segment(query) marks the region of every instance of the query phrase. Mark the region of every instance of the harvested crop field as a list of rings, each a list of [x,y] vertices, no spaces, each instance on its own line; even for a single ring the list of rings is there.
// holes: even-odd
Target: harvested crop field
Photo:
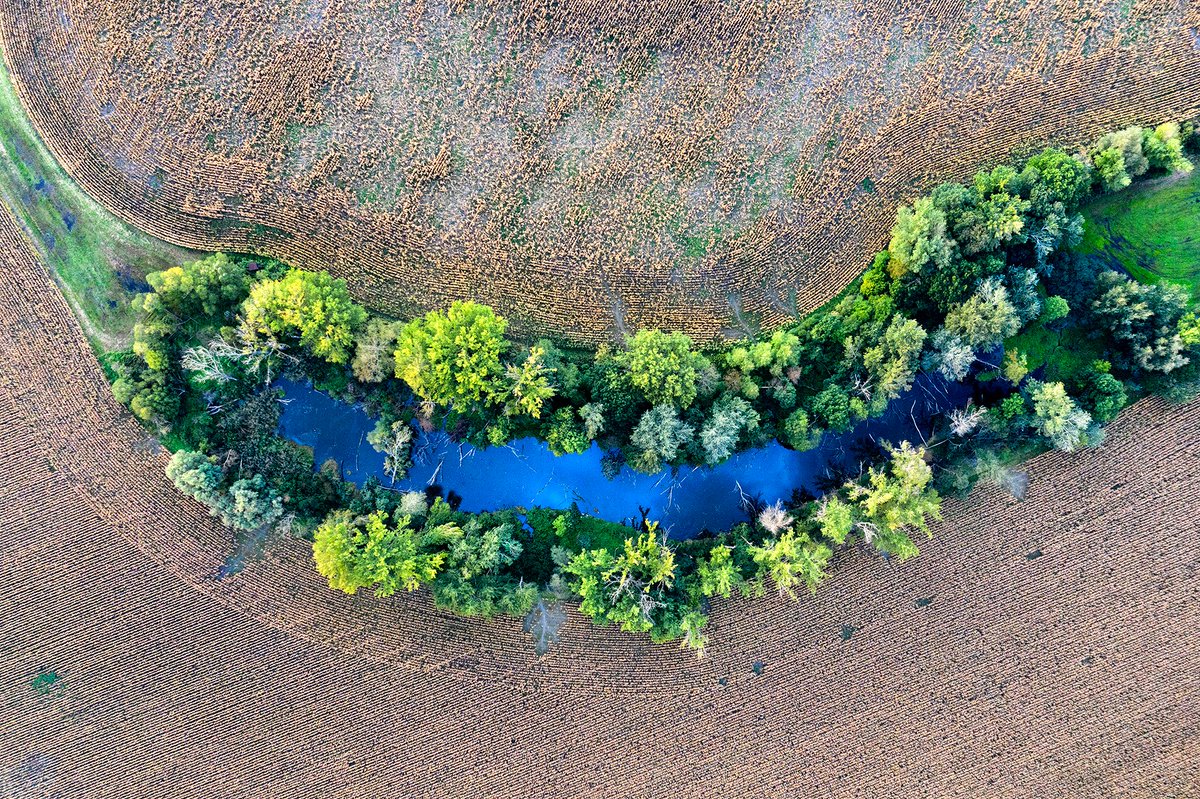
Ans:
[[[76,321],[8,216],[0,214],[0,324],[9,334],[0,341],[0,635],[7,663],[0,684],[0,785],[13,797],[699,796],[1200,797],[1200,589],[1195,508],[1200,497],[1199,403],[1177,409],[1144,402],[1120,417],[1103,449],[1078,456],[1048,455],[1033,461],[1031,490],[1022,504],[992,489],[952,504],[921,557],[900,567],[860,551],[845,555],[818,596],[798,602],[718,602],[708,658],[590,627],[574,614],[556,648],[540,662],[515,624],[473,622],[436,613],[419,597],[384,601],[331,593],[308,565],[302,542],[283,543],[238,571],[226,559],[233,545],[199,506],[179,498],[162,473],[163,456],[112,398]]]
[[[251,249],[345,276],[368,304],[403,315],[465,297],[493,305],[527,331],[594,341],[643,325],[684,330],[702,339],[773,326],[832,297],[863,269],[872,250],[883,244],[896,204],[926,185],[1048,139],[1074,145],[1121,124],[1183,118],[1196,112],[1200,88],[1200,7],[1185,0],[968,0],[932,3],[819,1],[662,3],[610,0],[392,4],[354,0],[193,3],[0,0],[0,40],[24,102],[51,149],[82,185],[123,218],[171,242],[204,249]]]

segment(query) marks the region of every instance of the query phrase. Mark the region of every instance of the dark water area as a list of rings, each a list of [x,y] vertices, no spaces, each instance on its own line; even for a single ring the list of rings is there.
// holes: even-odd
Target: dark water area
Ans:
[[[544,443],[530,437],[505,446],[479,449],[452,441],[444,432],[418,433],[414,442],[412,469],[394,487],[401,490],[424,490],[433,486],[461,498],[461,510],[479,512],[517,506],[565,509],[576,503],[581,512],[614,522],[639,521],[643,509],[675,538],[691,537],[706,530],[719,531],[748,519],[747,500],[767,504],[790,500],[796,491],[819,494],[832,471],[841,468],[857,473],[867,454],[875,451],[879,441],[920,443],[929,435],[934,415],[965,404],[971,395],[971,387],[922,374],[908,393],[892,402],[883,416],[865,422],[843,435],[826,434],[819,447],[801,454],[776,443],[743,452],[714,467],[686,467],[646,476],[625,467],[615,479],[606,479],[601,470],[602,451],[595,443],[585,454],[554,456]],[[279,434],[313,450],[317,466],[331,458],[338,463],[345,479],[361,484],[374,475],[386,486],[392,484],[384,469],[384,456],[373,449],[366,438],[375,423],[362,408],[339,401],[304,384],[282,379],[275,384],[286,393]]]

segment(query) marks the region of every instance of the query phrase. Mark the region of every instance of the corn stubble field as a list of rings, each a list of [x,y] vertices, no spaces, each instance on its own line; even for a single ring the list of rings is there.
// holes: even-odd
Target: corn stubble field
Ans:
[[[549,657],[538,659],[516,624],[475,622],[436,613],[420,596],[381,601],[330,592],[308,565],[304,542],[287,541],[232,575],[223,566],[233,544],[200,506],[180,499],[162,473],[163,457],[111,396],[78,324],[9,216],[0,214],[0,326],[0,508],[0,633],[6,664],[0,684],[0,796],[39,797],[673,796],[1200,797],[1200,649],[1194,509],[1200,498],[1199,404],[1171,409],[1146,401],[1122,415],[1104,449],[1076,457],[1046,455],[1033,462],[1030,494],[1021,504],[991,489],[947,506],[947,518],[917,561],[892,567],[863,552],[846,553],[819,595],[801,602],[718,602],[711,649],[706,659],[589,626],[574,613]]]
[[[1177,409],[1146,401],[1123,413],[1101,450],[1037,458],[1023,503],[989,487],[951,503],[920,558],[898,566],[859,550],[844,553],[814,599],[716,603],[706,658],[592,626],[572,612],[549,656],[539,659],[517,622],[485,622],[438,614],[421,595],[380,600],[329,591],[299,540],[249,554],[163,476],[164,452],[114,399],[79,325],[18,222],[0,206],[0,723],[0,797],[714,797],[1200,797],[1200,560],[1194,511],[1200,501],[1200,402]],[[792,3],[404,5],[333,0],[282,4],[0,0],[0,38],[17,86],[46,143],[89,192],[131,223],[187,247],[259,248],[306,266],[331,266],[374,304],[404,313],[465,295],[494,303],[526,325],[596,339],[645,322],[683,328],[701,336],[773,322],[838,292],[862,267],[911,176],[957,176],[1030,141],[1083,139],[1120,123],[1180,116],[1200,98],[1199,12],[1182,2]]]
[[[965,176],[981,164],[1047,139],[1075,145],[1123,124],[1186,117],[1200,98],[1200,7],[1185,0],[963,0],[928,3],[834,0],[526,0],[482,3],[345,0],[180,3],[151,0],[0,0],[0,39],[25,105],[49,146],[79,181],[121,217],[171,242],[204,249],[253,249],[347,277],[360,298],[403,316],[465,296],[494,305],[524,330],[595,342],[643,325],[682,329],[702,339],[770,327],[829,300],[860,272],[884,238],[897,203],[936,179]]]

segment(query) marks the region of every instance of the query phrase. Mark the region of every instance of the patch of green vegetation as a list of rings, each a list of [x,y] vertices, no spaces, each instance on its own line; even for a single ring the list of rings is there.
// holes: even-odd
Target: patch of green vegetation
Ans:
[[[30,683],[30,687],[40,696],[61,695],[63,690],[63,686],[60,675],[53,671],[47,670],[42,670]]]
[[[1103,342],[1099,339],[1089,336],[1085,330],[1076,325],[1044,324],[1037,320],[1020,333],[1004,342],[1005,352],[1020,351],[1028,357],[1027,367],[1032,372],[1045,365],[1045,380],[1067,382],[1086,373],[1093,363],[1104,358]]]
[[[688,236],[684,238],[684,256],[691,258],[697,258],[702,257],[708,252],[710,244],[710,238],[702,235],[700,236]]]
[[[81,319],[93,348],[102,353],[125,347],[133,321],[128,299],[143,287],[146,273],[198,258],[198,253],[164,243],[127,225],[83,192],[58,164],[37,135],[15,93],[6,65],[0,58],[0,202],[7,206],[43,260],[53,271],[57,282]],[[147,180],[147,192],[161,188],[165,176],[156,175]]]
[[[1187,175],[1179,175],[1151,182],[1100,198],[1085,209],[1085,235],[1080,250],[1083,254],[1105,259],[1112,265],[1120,266],[1136,279],[1145,283],[1171,282],[1186,287],[1194,301],[1200,299],[1200,169]]]
[[[262,239],[283,240],[288,240],[294,237],[292,233],[281,228],[276,227],[259,223],[255,223],[250,227],[249,237],[252,239],[264,240]]]
[[[706,230],[702,230],[694,235],[682,236],[681,241],[685,257],[698,258],[706,255],[725,239],[725,232],[720,225],[712,225]]]

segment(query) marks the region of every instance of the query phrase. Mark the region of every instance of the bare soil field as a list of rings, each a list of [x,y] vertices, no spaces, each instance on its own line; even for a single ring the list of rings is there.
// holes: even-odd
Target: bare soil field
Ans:
[[[38,130],[69,173],[120,217],[170,242],[203,249],[255,250],[344,276],[368,304],[403,316],[465,296],[493,305],[526,331],[594,341],[643,325],[682,329],[701,339],[770,327],[824,303],[865,268],[870,253],[884,242],[896,204],[935,180],[955,177],[1049,139],[1073,145],[1128,122],[1149,123],[1192,115],[1200,104],[1200,7],[1186,0],[957,0],[929,3],[833,0],[695,2],[631,0],[389,3],[376,0],[174,3],[157,0],[0,0],[0,40],[14,80]]]
[[[111,396],[75,319],[6,211],[0,219],[0,547],[0,796],[29,797],[785,797],[1200,797],[1200,550],[1194,512],[1200,499],[1200,407],[1139,403],[1114,424],[1105,447],[1079,456],[1047,455],[1033,462],[1029,496],[1021,504],[989,489],[945,506],[946,518],[917,560],[898,566],[862,552],[845,553],[817,597],[797,602],[719,602],[713,616],[713,645],[705,660],[637,638],[590,628],[574,613],[557,647],[539,661],[515,623],[469,621],[436,613],[421,596],[386,601],[332,593],[311,568],[303,542],[283,542],[239,571],[226,568],[233,543],[199,506],[179,497],[162,474],[163,455]]]

